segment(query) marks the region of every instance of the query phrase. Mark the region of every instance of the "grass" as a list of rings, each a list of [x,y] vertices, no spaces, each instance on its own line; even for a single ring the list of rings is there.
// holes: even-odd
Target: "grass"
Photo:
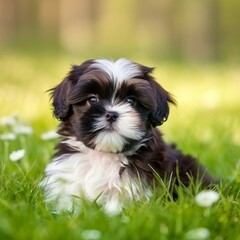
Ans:
[[[155,76],[164,87],[174,94],[178,102],[178,107],[172,109],[168,122],[161,127],[167,141],[175,141],[183,150],[196,156],[209,170],[213,175],[223,179],[223,183],[215,189],[220,195],[220,200],[208,208],[199,207],[195,200],[199,188],[186,189],[179,187],[179,198],[176,202],[168,198],[167,192],[164,188],[156,189],[155,194],[149,202],[139,202],[129,203],[121,215],[111,217],[105,214],[94,204],[84,203],[79,214],[63,213],[58,215],[52,214],[48,207],[44,204],[41,190],[37,186],[43,175],[44,168],[50,160],[56,140],[43,141],[40,137],[42,133],[56,128],[57,122],[52,116],[48,96],[45,91],[59,82],[67,72],[70,64],[81,62],[76,56],[71,56],[52,54],[35,56],[31,54],[15,53],[9,51],[1,56],[0,117],[16,113],[21,121],[33,128],[33,135],[18,135],[16,139],[11,141],[0,140],[0,239],[119,239],[212,239],[216,240],[239,239],[240,210],[240,120],[240,95],[238,94],[240,74],[239,66],[228,64],[211,64],[202,66],[155,62],[145,59],[136,60],[156,67]],[[11,152],[19,149],[25,149],[26,153],[23,159],[17,162],[13,162],[8,158]],[[10,127],[0,126],[0,134],[12,131]],[[202,235],[195,231],[200,229],[207,231],[207,235]]]

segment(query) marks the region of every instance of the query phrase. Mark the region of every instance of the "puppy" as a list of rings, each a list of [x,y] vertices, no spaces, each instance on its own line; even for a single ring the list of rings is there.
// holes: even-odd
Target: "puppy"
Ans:
[[[200,181],[204,187],[212,183],[212,179],[202,166],[190,155],[185,155],[174,146],[165,143],[160,132],[156,127],[167,120],[169,113],[169,104],[176,104],[170,93],[163,89],[151,76],[153,69],[133,62],[126,59],[121,59],[114,61],[98,59],[87,61],[80,65],[74,65],[66,78],[57,86],[51,90],[54,116],[61,121],[58,132],[61,137],[61,141],[56,147],[57,151],[52,160],[45,169],[45,177],[42,183],[45,189],[46,201],[55,201],[59,210],[72,210],[75,202],[82,198],[97,202],[108,212],[120,212],[125,201],[147,199],[152,195],[153,182],[156,175],[164,179],[168,179],[172,185],[181,183],[187,186],[193,181]]]

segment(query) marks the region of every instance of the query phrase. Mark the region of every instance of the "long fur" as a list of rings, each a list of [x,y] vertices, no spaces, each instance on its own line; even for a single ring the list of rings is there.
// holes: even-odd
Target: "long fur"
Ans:
[[[42,183],[45,189],[46,201],[55,201],[58,209],[72,209],[75,201],[83,197],[101,204],[106,211],[117,212],[121,210],[125,201],[133,199],[139,200],[144,198],[148,199],[152,194],[152,184],[157,173],[161,178],[168,178],[172,185],[181,183],[188,186],[192,180],[201,180],[203,186],[208,186],[214,181],[203,167],[191,155],[185,155],[173,145],[165,144],[160,131],[155,127],[167,120],[169,113],[169,104],[176,104],[171,95],[158,84],[151,75],[153,69],[122,58],[115,62],[103,59],[95,60],[89,60],[78,66],[74,66],[65,79],[57,86],[51,90],[54,114],[61,122],[58,131],[61,136],[61,141],[56,147],[57,151],[54,156],[52,162],[48,164],[45,171],[46,175]]]

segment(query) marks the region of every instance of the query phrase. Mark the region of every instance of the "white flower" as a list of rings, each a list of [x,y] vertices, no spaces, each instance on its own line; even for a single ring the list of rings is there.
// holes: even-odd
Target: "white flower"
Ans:
[[[13,130],[16,134],[31,135],[33,133],[33,129],[31,127],[22,125],[17,125],[19,126],[15,126],[13,129]]]
[[[21,160],[24,156],[25,154],[25,150],[23,149],[15,151],[13,151],[9,156],[10,160],[13,161],[17,161]]]
[[[203,240],[209,238],[210,234],[210,231],[206,228],[195,228],[197,229],[193,229],[187,232],[186,234],[186,238],[190,240]]]
[[[218,193],[212,190],[206,190],[202,191],[196,195],[195,200],[198,205],[204,207],[208,207],[213,206],[211,205],[220,199],[218,198],[220,198]]]
[[[115,199],[111,199],[113,200],[108,201],[103,207],[104,212],[109,216],[111,217],[117,215],[121,213],[122,209],[121,205],[119,201],[120,200]]]
[[[0,135],[0,139],[4,141],[10,141],[16,139],[16,135],[13,133],[5,133]]]
[[[22,125],[17,125],[19,126],[15,126],[13,130],[16,134],[31,135],[33,133],[33,129],[31,127]]]
[[[99,230],[93,229],[88,229],[90,230],[85,230],[81,233],[81,237],[85,240],[96,240],[101,238],[101,232]]]
[[[59,134],[54,130],[47,132],[42,134],[41,137],[42,140],[48,140],[55,139],[59,137]]]
[[[6,126],[14,126],[16,123],[16,118],[13,116],[3,116],[0,120],[1,125]]]

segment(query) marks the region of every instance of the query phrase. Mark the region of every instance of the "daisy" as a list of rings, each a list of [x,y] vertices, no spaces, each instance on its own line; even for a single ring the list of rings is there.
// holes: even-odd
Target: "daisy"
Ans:
[[[220,197],[219,198],[219,194],[215,191],[211,190],[205,190],[203,191],[202,191],[196,195],[195,200],[198,205],[204,207],[208,207],[212,206],[212,204],[218,201]]]
[[[13,130],[16,134],[31,135],[33,133],[33,129],[31,127],[22,125],[17,125],[19,126],[15,126]]]
[[[0,135],[0,139],[4,141],[8,141],[15,140],[16,139],[16,135],[13,133],[5,133]]]
[[[81,234],[82,238],[85,240],[96,240],[101,238],[101,232],[98,230],[94,229],[90,229],[88,230],[84,230]]]
[[[20,160],[24,157],[25,153],[25,150],[23,149],[15,151],[13,151],[9,156],[10,160],[15,162]]]
[[[50,140],[55,139],[59,137],[59,134],[54,130],[47,132],[42,134],[41,137],[42,140]]]
[[[197,229],[193,229],[187,232],[186,234],[186,238],[190,240],[203,240],[209,238],[210,234],[210,231],[206,228],[195,228]]]
[[[16,118],[13,116],[4,116],[0,118],[0,121],[1,125],[6,126],[14,126],[16,123]]]

